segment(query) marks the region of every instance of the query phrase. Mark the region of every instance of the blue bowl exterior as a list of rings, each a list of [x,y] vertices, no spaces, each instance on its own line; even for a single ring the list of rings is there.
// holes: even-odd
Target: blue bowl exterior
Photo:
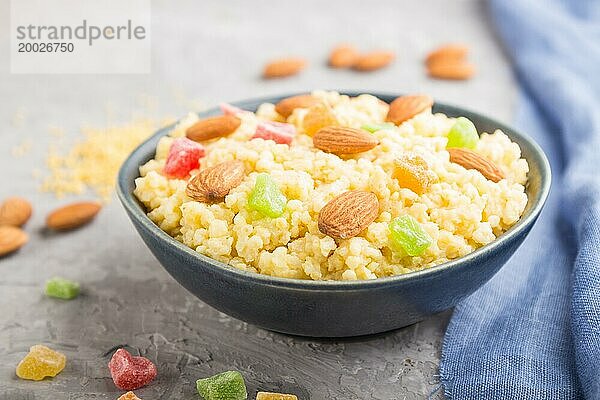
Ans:
[[[425,270],[399,276],[366,281],[348,282],[308,281],[272,277],[238,270],[199,254],[180,243],[158,228],[147,216],[133,194],[134,181],[139,175],[138,167],[153,157],[157,141],[168,132],[170,127],[164,128],[134,151],[123,165],[119,174],[117,191],[120,199],[139,234],[155,256],[165,268],[179,283],[204,302],[229,315],[270,330],[297,335],[317,337],[345,337],[378,333],[410,325],[430,315],[452,307],[488,281],[506,262],[524,240],[538,217],[548,193],[551,179],[549,165],[542,151],[532,140],[497,122],[467,110],[436,103],[434,110],[453,116],[466,116],[474,122],[480,132],[501,129],[521,146],[524,157],[529,161],[530,171],[527,189],[529,202],[521,220],[495,241],[462,258]],[[252,110],[264,101],[275,102],[290,95],[275,98],[259,99],[236,103],[240,107]],[[388,102],[397,96],[372,93]],[[217,114],[218,110],[212,110],[202,115]]]

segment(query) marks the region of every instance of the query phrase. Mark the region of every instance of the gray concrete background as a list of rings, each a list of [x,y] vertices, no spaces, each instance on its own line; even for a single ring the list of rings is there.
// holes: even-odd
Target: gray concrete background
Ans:
[[[0,399],[116,399],[121,393],[112,383],[106,365],[114,346],[125,345],[157,362],[159,376],[149,387],[136,391],[142,399],[196,399],[194,380],[227,369],[239,369],[246,377],[251,397],[257,389],[294,392],[302,399],[423,399],[436,387],[440,347],[449,311],[413,326],[383,335],[346,340],[313,340],[280,335],[251,326],[217,312],[186,292],[166,273],[137,236],[116,199],[106,207],[92,225],[69,234],[49,235],[41,230],[46,212],[65,201],[38,191],[39,181],[32,177],[32,169],[43,169],[51,125],[62,127],[70,138],[76,138],[82,123],[99,126],[130,119],[132,115],[178,116],[199,105],[209,106],[221,101],[320,88],[333,88],[430,93],[439,100],[462,105],[510,122],[515,89],[508,65],[491,31],[484,4],[477,1],[455,0],[351,2],[347,1],[178,1],[153,1],[153,72],[149,75],[9,75],[8,25],[9,1],[0,0],[0,198],[15,194],[29,198],[35,205],[35,214],[26,227],[31,241],[18,253],[0,260]],[[427,80],[420,60],[430,48],[448,41],[463,41],[472,45],[472,59],[480,69],[475,79],[462,83]],[[364,49],[387,48],[397,51],[397,61],[388,69],[369,74],[329,70],[324,65],[328,51],[336,42],[352,42]],[[40,382],[21,381],[13,370],[30,346],[42,342],[68,355],[67,367],[58,377]],[[299,77],[266,82],[258,78],[265,59],[288,55],[306,56],[312,65]],[[81,281],[84,293],[77,300],[66,302],[45,298],[41,292],[44,280],[57,275]],[[30,153],[14,159],[10,151],[25,140],[33,141]]]

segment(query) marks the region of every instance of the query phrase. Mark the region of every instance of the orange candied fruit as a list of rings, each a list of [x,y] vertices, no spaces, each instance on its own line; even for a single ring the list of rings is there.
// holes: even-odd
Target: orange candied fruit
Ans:
[[[303,120],[303,127],[306,134],[312,136],[321,129],[328,126],[337,126],[339,123],[332,109],[327,105],[322,103],[318,103],[309,108],[309,109]]]
[[[256,396],[256,400],[298,400],[298,397],[294,395],[290,394],[286,394],[269,392],[258,392]]]
[[[117,398],[119,399],[117,400],[141,400],[140,398],[136,396],[134,392],[130,391]]]
[[[398,180],[399,185],[404,188],[407,188],[420,195],[424,193],[427,189],[435,180],[435,175],[429,168],[428,164],[421,156],[411,153],[405,153],[394,161],[395,167],[393,174],[393,177]]]

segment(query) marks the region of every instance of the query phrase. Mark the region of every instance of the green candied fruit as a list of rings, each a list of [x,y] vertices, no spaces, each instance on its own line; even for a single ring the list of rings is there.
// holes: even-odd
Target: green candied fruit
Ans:
[[[208,400],[243,400],[247,399],[247,392],[243,377],[238,371],[227,371],[210,377],[196,380],[196,385],[198,392],[203,399]]]
[[[418,222],[414,218],[409,215],[405,215],[396,218],[389,223],[390,237],[393,246],[400,246],[409,256],[417,256],[422,254],[432,243],[431,237],[426,233]]]
[[[393,128],[395,125],[391,123],[384,123],[378,124],[372,123],[374,124],[366,124],[361,126],[361,129],[373,133],[380,130]]]
[[[287,201],[286,197],[282,194],[276,182],[266,173],[262,173],[257,176],[255,185],[249,195],[248,202],[248,206],[252,209],[258,211],[264,215],[273,218],[278,217],[282,215]]]
[[[45,287],[45,294],[50,297],[58,298],[68,300],[72,299],[78,296],[80,292],[80,288],[79,284],[73,281],[59,277],[55,277],[47,281]]]
[[[473,149],[476,147],[479,137],[476,127],[468,118],[463,117],[459,117],[451,128],[447,136],[448,139],[447,148],[457,147]]]

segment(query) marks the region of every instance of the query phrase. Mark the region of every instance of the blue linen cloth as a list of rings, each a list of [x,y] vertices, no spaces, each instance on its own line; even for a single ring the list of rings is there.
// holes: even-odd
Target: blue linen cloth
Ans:
[[[441,381],[448,399],[600,399],[600,0],[489,0],[490,12],[515,68],[522,90],[516,126],[533,137],[548,154],[553,170],[553,187],[547,204],[538,222],[521,248],[493,279],[456,307],[445,336],[440,367]]]

